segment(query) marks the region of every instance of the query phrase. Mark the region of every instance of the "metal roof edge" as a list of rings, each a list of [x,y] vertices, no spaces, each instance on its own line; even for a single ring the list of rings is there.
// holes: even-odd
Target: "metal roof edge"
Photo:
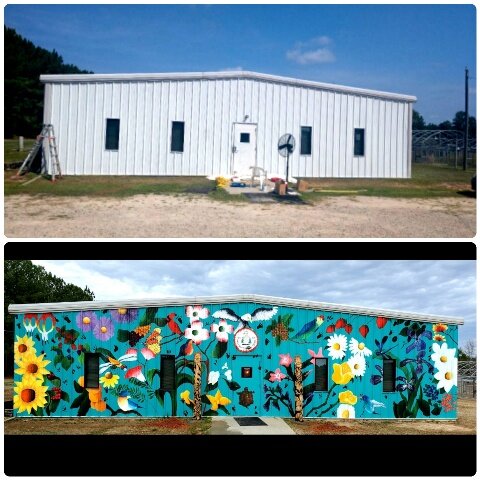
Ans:
[[[144,81],[167,80],[182,80],[236,78],[259,80],[277,83],[321,89],[374,97],[410,102],[417,102],[416,96],[360,88],[293,78],[248,71],[220,71],[217,72],[142,73],[112,74],[62,74],[54,75],[52,74],[40,75],[40,80],[44,83],[94,82],[108,81],[112,82],[121,81]]]
[[[217,304],[241,302],[249,302],[302,308],[354,314],[386,317],[407,320],[414,320],[434,323],[439,322],[450,324],[465,324],[462,317],[450,317],[392,310],[320,302],[251,294],[239,294],[237,295],[209,296],[189,297],[175,297],[155,299],[139,299],[115,301],[94,301],[24,304],[11,304],[8,308],[9,313],[42,313],[51,312],[96,310],[114,308],[134,308],[205,304]]]

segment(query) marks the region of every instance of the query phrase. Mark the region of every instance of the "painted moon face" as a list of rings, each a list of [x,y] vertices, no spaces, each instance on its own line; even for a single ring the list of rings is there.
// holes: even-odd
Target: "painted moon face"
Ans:
[[[235,346],[239,352],[249,352],[253,350],[257,347],[258,343],[258,337],[256,333],[251,329],[246,327],[241,329],[235,334],[234,341]]]

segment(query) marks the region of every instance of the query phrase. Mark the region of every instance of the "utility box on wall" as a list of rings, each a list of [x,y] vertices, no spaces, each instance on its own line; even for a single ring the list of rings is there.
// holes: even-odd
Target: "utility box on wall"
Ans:
[[[9,305],[9,312],[16,315],[14,411],[15,416],[113,416],[120,415],[156,417],[171,416],[193,417],[194,391],[194,353],[201,354],[201,415],[268,416],[295,417],[295,382],[301,375],[303,386],[303,417],[366,419],[397,418],[456,419],[458,326],[463,323],[462,319],[254,295],[182,298],[136,301],[51,303],[47,304]],[[300,359],[302,371],[295,372],[295,357]]]

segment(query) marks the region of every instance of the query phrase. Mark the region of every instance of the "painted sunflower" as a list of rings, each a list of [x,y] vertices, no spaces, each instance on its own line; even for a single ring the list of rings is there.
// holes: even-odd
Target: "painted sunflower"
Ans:
[[[34,353],[28,353],[19,358],[17,364],[21,367],[14,371],[20,375],[23,375],[23,379],[29,379],[31,378],[36,379],[43,380],[43,375],[47,375],[51,372],[44,367],[51,362],[48,360],[44,360],[43,358],[45,354],[43,354],[37,357]]]
[[[20,359],[24,356],[31,353],[35,354],[36,350],[34,346],[34,342],[32,338],[26,335],[21,338],[17,335],[17,340],[14,344],[14,360],[17,365]]]
[[[29,378],[24,378],[19,382],[15,382],[14,392],[16,393],[14,396],[13,403],[14,409],[18,409],[18,413],[25,411],[30,414],[32,409],[36,411],[40,407],[45,406],[47,402],[46,397],[47,386],[42,386],[42,382],[37,379],[31,377]]]
[[[106,388],[110,388],[115,387],[118,382],[119,378],[119,375],[113,374],[111,372],[107,372],[104,376],[99,379],[101,384]]]

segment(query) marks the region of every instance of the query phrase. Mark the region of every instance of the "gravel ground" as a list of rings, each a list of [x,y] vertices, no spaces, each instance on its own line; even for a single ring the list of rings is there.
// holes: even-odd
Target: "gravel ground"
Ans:
[[[328,197],[313,205],[263,204],[214,201],[200,196],[188,195],[174,196],[148,194],[125,198],[57,197],[18,195],[5,197],[5,235],[9,238],[57,237],[90,238],[258,238],[338,238],[342,237],[365,238],[441,238],[445,237],[472,238],[476,231],[476,199],[470,198],[404,199],[360,196],[352,197]]]

